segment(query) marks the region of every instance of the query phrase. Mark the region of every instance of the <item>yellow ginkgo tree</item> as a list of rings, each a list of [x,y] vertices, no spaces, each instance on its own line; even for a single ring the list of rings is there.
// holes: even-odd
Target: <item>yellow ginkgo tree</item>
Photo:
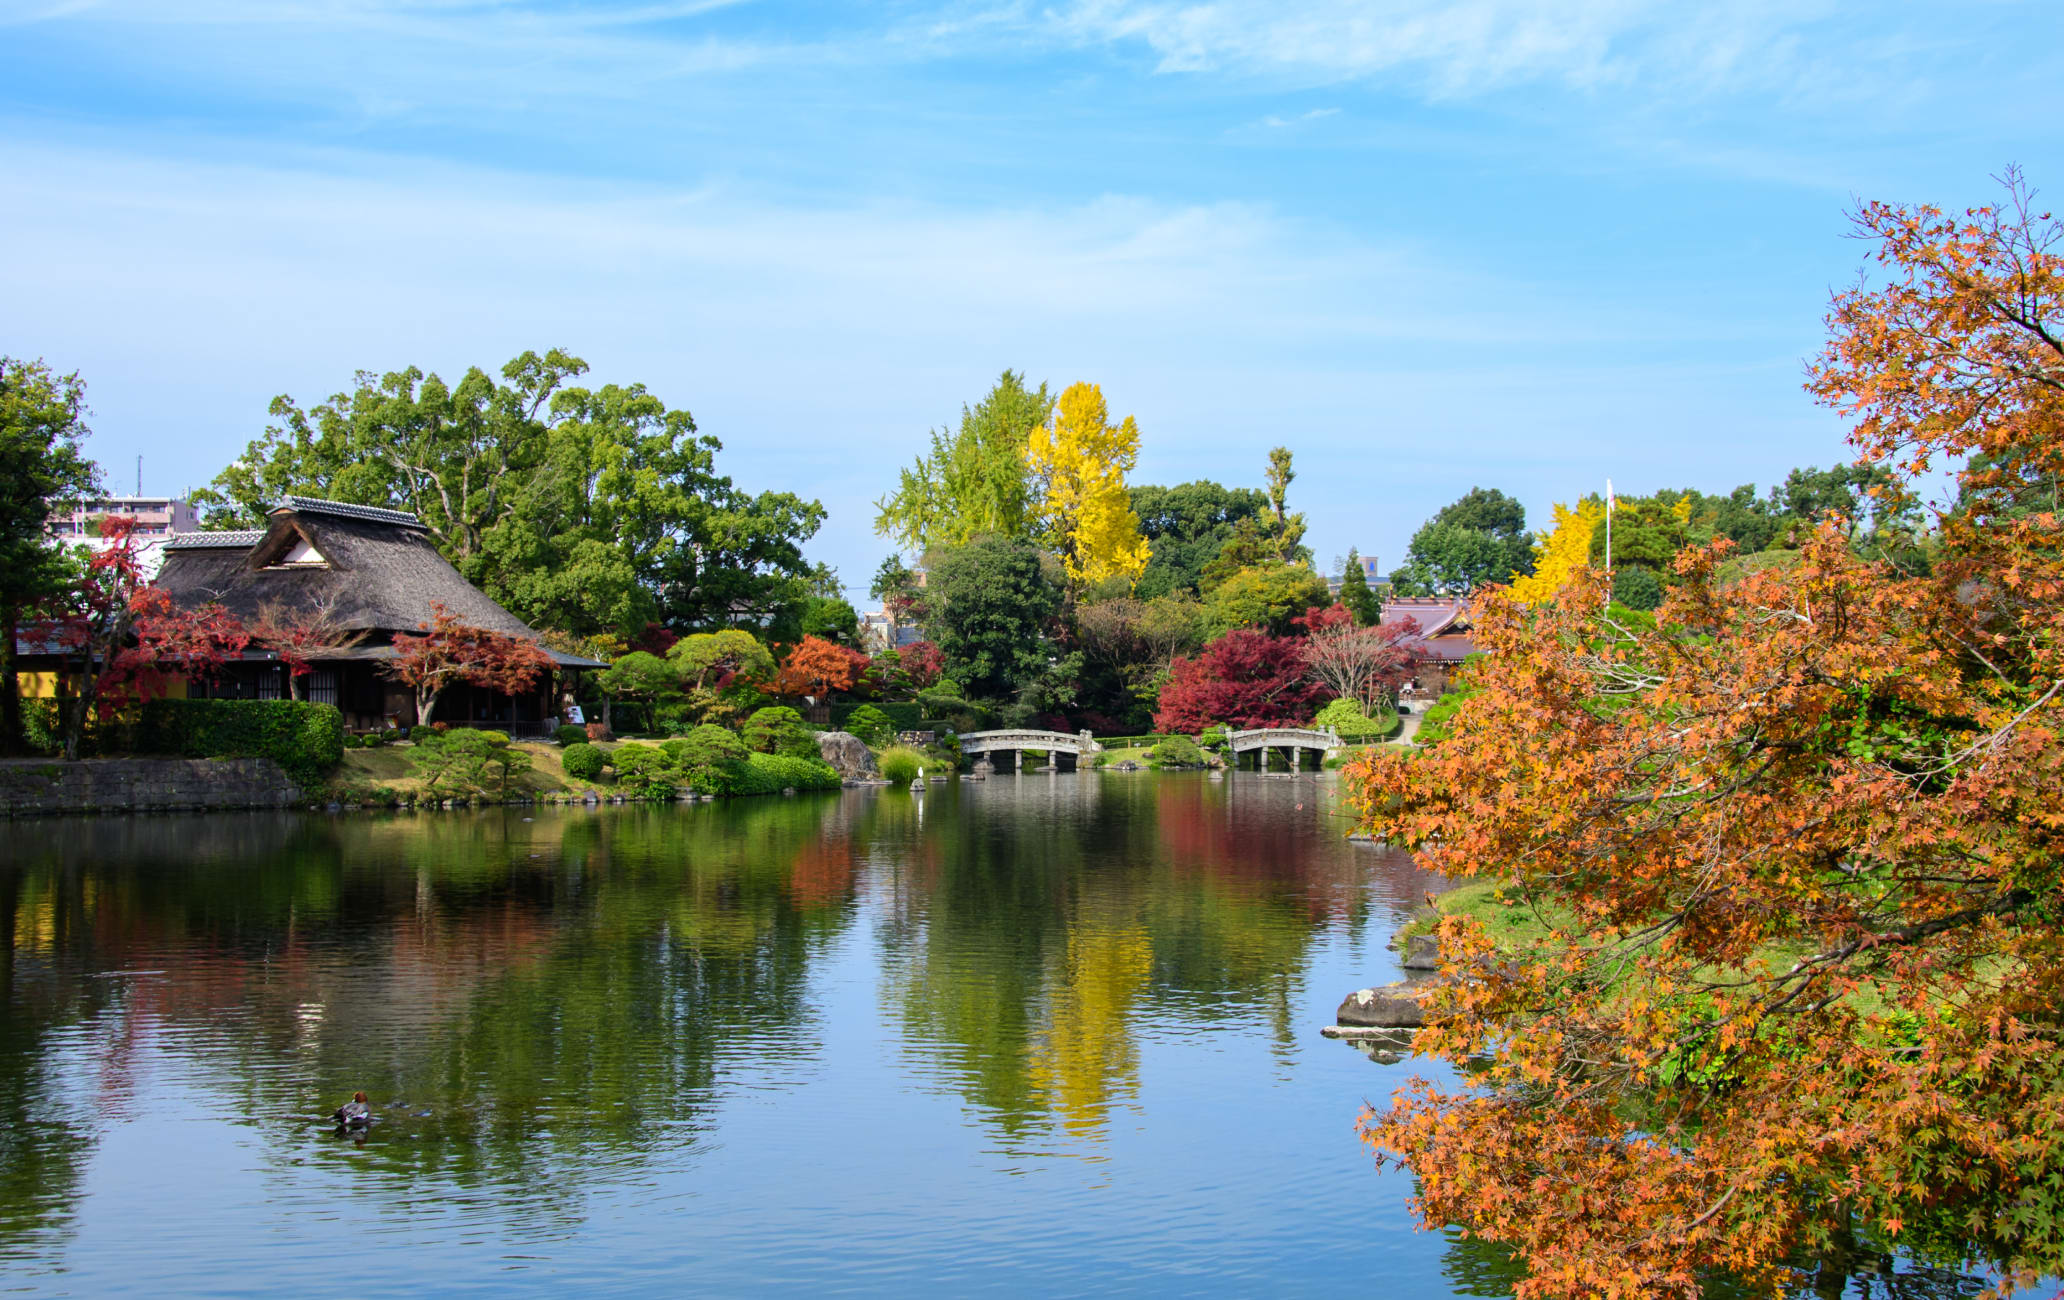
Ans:
[[[1512,595],[1520,602],[1530,604],[1549,598],[1564,587],[1577,572],[1588,565],[1593,535],[1606,514],[1603,503],[1595,498],[1581,500],[1574,509],[1559,503],[1553,506],[1554,528],[1537,536],[1534,573],[1514,580],[1511,586]]]
[[[1075,383],[1062,392],[1051,420],[1031,433],[1024,451],[1029,472],[1039,490],[1036,516],[1043,538],[1060,556],[1072,588],[1115,578],[1136,579],[1147,564],[1151,551],[1131,507],[1125,479],[1137,462],[1139,434],[1132,416],[1115,425],[1109,423],[1106,402],[1097,384]]]

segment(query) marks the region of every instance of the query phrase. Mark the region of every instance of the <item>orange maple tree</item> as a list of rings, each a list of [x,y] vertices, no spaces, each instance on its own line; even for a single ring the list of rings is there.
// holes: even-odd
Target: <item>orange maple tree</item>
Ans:
[[[871,662],[868,656],[818,637],[806,635],[784,658],[773,682],[773,689],[780,694],[810,697],[820,702],[836,691],[852,691]]]
[[[1880,272],[1836,299],[1810,391],[1851,419],[1861,458],[1901,470],[1894,493],[1912,494],[1931,465],[1954,467],[1958,496],[1942,504],[1926,573],[1859,558],[1833,520],[1805,544],[1795,563],[1724,581],[1725,543],[1679,555],[1675,587],[1653,620],[1606,606],[1607,578],[1581,569],[1561,594],[1526,607],[1495,591],[1477,602],[1476,639],[1486,653],[1445,744],[1413,756],[1369,755],[1349,767],[1351,798],[1369,828],[1415,848],[1432,871],[1501,882],[1508,903],[1536,913],[1538,939],[1502,950],[1469,918],[1440,922],[1442,972],[1413,1050],[1459,1067],[1439,1080],[1417,1079],[1362,1121],[1365,1141],[1416,1176],[1420,1215],[1512,1248],[1528,1269],[1521,1296],[1690,1296],[1715,1272],[1769,1286],[1789,1267],[1838,1268],[1860,1248],[1981,1262],[2011,1281],[2064,1270],[2064,742],[2064,257],[2064,233],[2010,175],[2006,202],[1951,218],[1932,208],[1869,204],[1855,216]]]

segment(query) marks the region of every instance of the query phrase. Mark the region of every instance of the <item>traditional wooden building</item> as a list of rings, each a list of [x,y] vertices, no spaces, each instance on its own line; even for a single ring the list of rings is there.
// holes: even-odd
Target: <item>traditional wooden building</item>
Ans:
[[[168,539],[157,583],[183,608],[218,602],[249,626],[280,617],[326,624],[337,630],[336,645],[309,652],[306,698],[339,706],[353,731],[415,723],[414,693],[384,671],[395,656],[393,636],[420,631],[440,604],[464,623],[535,640],[539,634],[472,585],[438,552],[421,520],[404,512],[290,495],[271,511],[266,530],[185,534]],[[511,696],[459,683],[446,688],[437,701],[433,720],[459,725],[490,726],[520,735],[543,735],[556,723],[562,691],[571,675],[604,666],[596,660],[545,649],[559,671],[524,694]],[[292,692],[286,667],[275,653],[253,647],[217,681],[192,692],[243,698],[287,698]]]
[[[1400,707],[1415,713],[1439,698],[1448,688],[1450,678],[1461,662],[1476,651],[1466,597],[1391,597],[1383,606],[1382,623],[1393,623],[1409,617],[1419,626],[1418,635],[1410,643],[1423,657],[1414,681],[1400,694]]]

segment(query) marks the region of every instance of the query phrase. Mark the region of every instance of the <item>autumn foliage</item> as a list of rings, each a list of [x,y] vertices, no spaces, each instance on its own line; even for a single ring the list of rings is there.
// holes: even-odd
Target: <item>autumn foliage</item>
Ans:
[[[1356,701],[1366,715],[1374,715],[1411,679],[1425,659],[1418,622],[1408,616],[1373,626],[1360,626],[1344,603],[1311,610],[1298,621],[1307,631],[1301,651],[1310,676],[1331,697]]]
[[[109,515],[102,522],[103,546],[90,555],[84,572],[42,616],[25,624],[23,629],[77,661],[68,678],[62,729],[65,757],[79,758],[88,713],[105,722],[131,704],[165,695],[173,675],[197,681],[211,679],[252,640],[236,618],[216,603],[184,611],[144,579],[134,517]]]
[[[517,694],[534,688],[541,677],[552,672],[553,661],[535,641],[464,623],[440,602],[432,602],[432,620],[419,625],[420,634],[396,633],[392,639],[395,656],[386,667],[389,675],[411,687],[415,695],[417,722],[430,724],[438,696],[449,684],[464,682],[501,693]]]
[[[870,663],[866,655],[815,636],[805,636],[784,658],[773,682],[774,691],[781,694],[810,697],[821,702],[834,692],[852,690]]]
[[[2059,226],[2030,210],[2015,178],[2006,206],[1951,216],[1873,203],[1857,215],[1882,276],[1836,298],[1811,391],[1852,419],[1861,457],[1898,468],[1902,493],[1933,464],[1960,466],[1926,574],[1858,557],[1837,520],[1806,541],[1796,567],[1720,582],[1724,542],[1678,556],[1678,580],[1653,622],[1608,615],[1605,578],[1583,569],[1530,605],[1492,593],[1475,610],[1482,660],[1445,744],[1416,756],[1370,754],[1349,768],[1351,795],[1367,826],[1415,848],[1430,871],[1502,881],[1511,905],[1537,911],[1543,937],[1519,952],[1494,953],[1480,926],[1453,916],[1440,923],[1443,979],[1413,1050],[1459,1067],[1413,1083],[1364,1121],[1370,1146],[1415,1175],[1421,1215],[1512,1247],[1530,1268],[1521,1296],[1689,1296],[1715,1271],[1767,1286],[1785,1269],[1862,1248],[1909,1249],[1944,1263],[1973,1258],[2023,1279],[2064,1269],[2064,881],[2057,851],[2064,815],[2064,295]]]
[[[1178,658],[1160,695],[1155,725],[1161,732],[1194,734],[1217,722],[1245,728],[1298,724],[1308,721],[1326,691],[1309,676],[1302,638],[1280,637],[1247,628],[1233,628],[1192,657]]]

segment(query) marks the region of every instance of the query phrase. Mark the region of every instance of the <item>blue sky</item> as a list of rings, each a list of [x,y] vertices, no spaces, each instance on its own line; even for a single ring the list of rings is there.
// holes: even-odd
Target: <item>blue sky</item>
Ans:
[[[603,380],[641,381],[726,443],[720,466],[747,488],[783,487],[823,499],[832,516],[811,550],[861,587],[883,553],[870,506],[925,440],[1009,366],[1056,385],[1093,379],[1143,430],[1140,481],[1258,484],[1270,445],[1293,447],[1312,544],[1325,561],[1356,545],[1392,566],[1424,517],[1475,484],[1519,495],[1533,520],[1611,477],[1623,492],[1686,485],[1719,490],[1843,456],[1840,424],[1799,390],[1829,296],[1863,264],[1844,217],[1856,198],[1982,203],[2010,162],[2055,191],[2064,90],[2064,6],[2053,0],[1827,3],[1810,0],[1441,0],[816,4],[665,0],[0,0],[0,351],[83,371],[91,387],[95,452],[125,487],[140,453],[151,491],[202,484],[264,428],[273,394],[320,400],[362,369],[495,367],[524,348],[569,347]]]

